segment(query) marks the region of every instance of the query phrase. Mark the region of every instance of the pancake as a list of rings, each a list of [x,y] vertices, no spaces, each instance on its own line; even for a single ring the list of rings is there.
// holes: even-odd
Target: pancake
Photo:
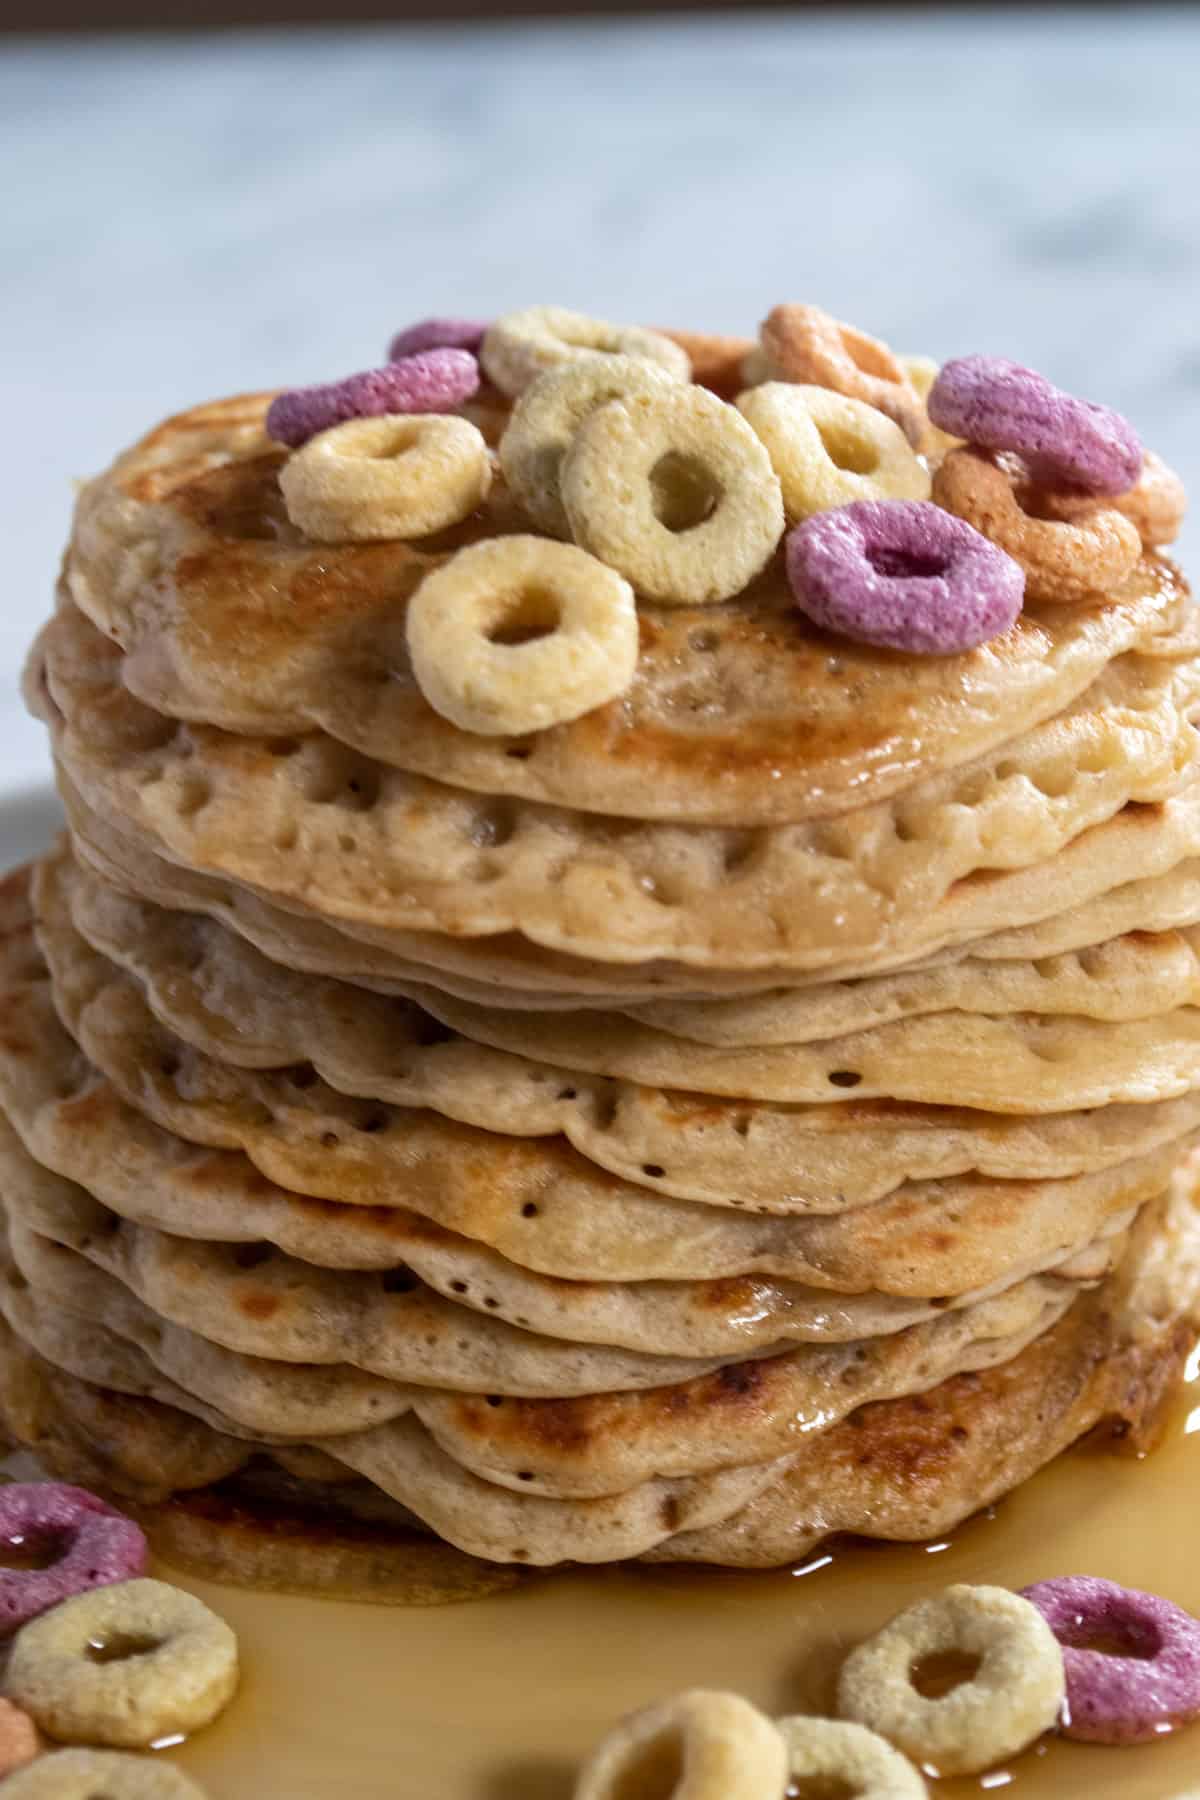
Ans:
[[[497,1302],[452,1290],[444,1299],[403,1264],[383,1271],[328,1270],[276,1251],[270,1243],[202,1240],[187,1233],[185,1216],[174,1234],[148,1223],[164,1206],[127,1204],[128,1217],[112,1211],[84,1189],[36,1163],[0,1113],[0,1186],[12,1226],[73,1250],[130,1289],[157,1316],[207,1336],[227,1348],[297,1362],[347,1362],[398,1380],[471,1389],[452,1375],[471,1347],[490,1348],[492,1358],[482,1385],[494,1392],[563,1394],[654,1385],[684,1379],[755,1350],[781,1349],[789,1342],[848,1342],[885,1335],[992,1296],[988,1292],[910,1302],[872,1293],[838,1299],[785,1284],[759,1284],[753,1308],[735,1289],[692,1295],[692,1312],[719,1320],[722,1298],[729,1321],[726,1335],[708,1360],[614,1353],[601,1340],[608,1325],[619,1331],[634,1319],[643,1338],[679,1326],[680,1299],[653,1283],[605,1294],[599,1284],[574,1284],[580,1293],[539,1295],[537,1277],[523,1278],[535,1309],[547,1311],[554,1338],[535,1333],[529,1317],[516,1332],[501,1321]],[[1003,1288],[1042,1271],[1066,1282],[1089,1282],[1102,1277],[1134,1215],[1129,1212],[1106,1222],[1102,1235],[1041,1270],[1018,1268]],[[583,1345],[600,1345],[590,1356],[566,1336],[581,1326]],[[209,1230],[220,1227],[220,1209],[208,1220]],[[523,1379],[512,1378],[519,1358]]]
[[[866,1405],[813,1438],[767,1475],[754,1499],[729,1512],[722,1530],[688,1527],[697,1499],[665,1485],[660,1493],[654,1560],[716,1560],[747,1567],[792,1562],[835,1530],[914,1539],[943,1530],[1001,1495],[1099,1421],[1111,1421],[1135,1446],[1149,1442],[1193,1337],[1187,1314],[1194,1301],[1194,1215],[1175,1212],[1166,1270],[1140,1237],[1119,1276],[1085,1298],[1055,1326],[1006,1363],[941,1382],[920,1398]],[[176,1408],[144,1399],[132,1407],[118,1394],[62,1373],[8,1332],[0,1338],[0,1403],[8,1429],[22,1442],[35,1442],[58,1473],[69,1479],[92,1479],[120,1498],[138,1500],[163,1552],[170,1555],[177,1528],[184,1558],[198,1535],[206,1556],[220,1556],[221,1500],[193,1502],[200,1524],[189,1532],[187,1490],[207,1488],[263,1461],[261,1448],[205,1429]],[[589,1561],[605,1537],[604,1502],[573,1506],[579,1538],[565,1553]],[[523,1504],[539,1551],[552,1502],[508,1497],[509,1504]],[[231,1579],[237,1573],[236,1538],[229,1549]],[[526,1543],[520,1561],[538,1560]]]
[[[583,1010],[741,997],[837,980],[856,979],[902,966],[911,972],[972,956],[987,961],[1027,960],[1098,944],[1133,929],[1157,931],[1196,922],[1200,900],[1200,791],[1192,787],[1159,807],[1131,806],[1067,847],[1055,860],[1056,891],[1067,901],[1065,913],[1048,913],[1035,871],[971,879],[954,896],[959,918],[983,912],[1024,919],[1024,925],[948,932],[948,941],[914,956],[860,958],[814,971],[696,971],[664,959],[631,967],[536,950],[515,934],[470,943],[421,933],[383,933],[324,920],[301,907],[283,907],[257,893],[167,862],[86,804],[61,766],[57,775],[76,859],[120,891],[166,908],[204,913],[221,920],[279,964],[334,975],[385,992],[410,995],[430,987],[465,1001],[515,1010]],[[1111,882],[1133,868],[1140,872],[1138,880]]]
[[[346,1369],[286,1364],[227,1351],[194,1334],[156,1320],[119,1284],[73,1275],[71,1251],[54,1252],[52,1267],[22,1248],[25,1262],[0,1296],[7,1321],[39,1354],[85,1380],[170,1403],[231,1436],[269,1443],[312,1443],[376,1482],[422,1517],[428,1517],[413,1482],[426,1438],[442,1458],[483,1484],[535,1502],[629,1498],[641,1505],[644,1489],[660,1480],[708,1479],[756,1469],[793,1451],[799,1442],[871,1400],[922,1391],[956,1372],[1006,1360],[1061,1317],[1074,1298],[1068,1284],[1035,1281],[978,1307],[855,1349],[806,1347],[671,1388],[570,1400],[486,1400],[374,1381]]]
[[[974,910],[957,893],[971,876],[1010,870],[1015,880],[1038,864],[1040,904],[1059,910],[1067,901],[1045,862],[1129,805],[1166,801],[1186,783],[1196,750],[1189,713],[1196,700],[1200,665],[1128,655],[1114,662],[1072,706],[1020,740],[948,774],[932,776],[897,801],[858,809],[833,821],[741,832],[617,820],[519,801],[492,802],[358,758],[323,735],[282,743],[172,723],[133,699],[121,684],[120,651],[71,608],[46,627],[31,665],[28,691],[50,727],[58,759],[89,806],[124,823],[167,859],[361,928],[487,938],[517,931],[534,945],[620,963],[661,956],[700,968],[823,967],[858,947],[864,955],[915,954]],[[981,931],[1007,921],[995,882],[972,896]]]
[[[915,660],[825,638],[796,613],[778,562],[746,593],[716,609],[639,607],[642,641],[635,683],[617,702],[532,738],[488,740],[458,730],[431,710],[414,682],[405,639],[406,604],[419,580],[465,543],[526,526],[498,480],[480,515],[424,544],[310,545],[289,525],[277,484],[283,456],[262,431],[268,397],[250,395],[195,409],[160,425],[80,495],[66,576],[72,599],[129,652],[129,686],[158,711],[246,735],[324,732],[379,762],[483,794],[519,797],[619,816],[749,826],[827,816],[884,800],[929,770],[959,766],[1067,707],[1115,656],[1169,637],[1179,618],[1181,586],[1170,565],[1152,559],[1136,570],[1125,592],[1072,608],[1027,606],[1011,631],[963,656]]]
[[[225,934],[172,933],[172,916],[160,913],[135,954],[139,966],[153,965],[140,993],[158,1021],[209,1057],[251,1069],[312,1065],[331,1086],[348,1095],[419,1107],[494,1131],[526,1135],[564,1133],[584,1154],[623,1175],[660,1162],[679,1181],[682,1131],[669,1133],[670,1151],[660,1158],[646,1140],[679,1092],[800,1106],[882,1098],[964,1107],[1005,1114],[1052,1113],[1176,1098],[1200,1086],[1200,1007],[1186,1004],[1186,989],[1163,1014],[1117,1022],[1024,1012],[1000,1017],[941,1013],[888,1022],[842,1038],[752,1050],[720,1050],[693,1045],[619,1017],[593,1016],[598,1081],[574,1081],[575,1068],[508,1054],[437,1029],[438,1020],[423,1009],[280,969]],[[75,928],[70,905],[71,875],[55,863],[41,872],[35,901],[40,937],[59,990],[72,1019],[111,985],[125,991],[129,980]],[[794,1113],[756,1105],[740,1108],[750,1144],[786,1137]],[[631,1113],[640,1144],[640,1163],[616,1142]],[[720,1107],[714,1107],[713,1129],[720,1133]]]
[[[806,1043],[935,1013],[1067,1015],[1112,1021],[1148,1018],[1200,998],[1200,923],[1179,929],[1135,930],[1099,944],[1032,961],[1000,964],[966,952],[961,959],[854,981],[818,983],[725,1001],[658,1002],[612,1015],[576,1011],[567,1019],[546,1011],[515,1019],[509,1008],[472,1006],[427,983],[414,985],[411,997],[420,1008],[474,1041],[526,1057],[609,1075],[623,1074],[606,1059],[628,1054],[625,1041],[641,1042],[632,1027],[645,1026],[648,1044],[665,1036],[724,1051]],[[76,929],[100,952],[138,976],[160,1017],[168,988],[178,1013],[203,1017],[205,1030],[222,1033],[224,996],[228,989],[279,991],[279,1004],[287,1004],[302,974],[255,952],[249,941],[221,931],[203,914],[180,914],[113,889],[75,859],[66,844],[43,864],[43,879],[61,885]],[[241,1017],[229,1041],[249,1053],[247,1038],[261,1029]],[[302,983],[311,1000],[318,1005],[319,986]]]
[[[774,1218],[674,1200],[599,1172],[557,1139],[513,1139],[471,1129],[427,1113],[346,1099],[307,1071],[249,1073],[216,1065],[158,1027],[142,1003],[138,1031],[131,1036],[86,1007],[70,1021],[85,1051],[128,1102],[166,1130],[211,1147],[242,1150],[267,1179],[300,1194],[355,1206],[397,1206],[483,1243],[528,1268],[569,1279],[631,1280],[706,1279],[765,1272],[848,1293],[875,1288],[909,1297],[991,1285],[1003,1277],[1013,1253],[1048,1259],[1097,1233],[1104,1221],[1158,1192],[1185,1145],[1177,1141],[1103,1171],[1058,1181],[965,1180],[906,1184],[881,1201],[830,1217]],[[29,930],[13,932],[4,945],[5,960],[16,976],[0,1045],[5,1066],[5,1107],[18,1120],[24,1083],[47,1089],[27,1073],[42,1058],[73,1091],[59,1099],[91,1121],[98,1105],[88,1069],[48,1050],[47,1020],[34,1011],[41,976]],[[130,983],[124,999],[138,1008],[138,992]]]
[[[840,1101],[832,1118],[823,1105],[786,1107],[720,1100],[630,1083],[581,1080],[571,1072],[495,1053],[436,1030],[421,1009],[293,975],[233,947],[214,980],[194,954],[162,965],[159,982],[148,993],[77,934],[64,902],[70,871],[51,862],[37,875],[38,930],[53,973],[58,1008],[131,1100],[139,1101],[143,1068],[179,1061],[178,1041],[203,1052],[203,1067],[222,1062],[251,1070],[311,1071],[338,1094],[430,1110],[447,1119],[511,1137],[564,1136],[589,1162],[658,1193],[725,1207],[785,1214],[808,1210],[839,1212],[877,1200],[909,1180],[939,1179],[973,1170],[1006,1179],[1094,1172],[1177,1139],[1200,1125],[1200,1097],[1185,1067],[1176,1075],[1179,1103],[1153,1101],[1156,1072],[1189,1044],[1171,1021],[1195,1016],[1185,1008],[1128,1045],[1119,1028],[1110,1061],[1126,1053],[1135,1103],[1044,1115],[1032,1122],[1039,1096],[1023,1094],[1010,1115],[939,1106],[863,1102],[836,1085],[819,1098]],[[1032,1042],[1047,1090],[1069,1104],[1073,1070],[1067,1066],[1059,1089],[1050,1084],[1065,1046],[1087,1036],[1083,1021],[1063,1020],[1051,1031],[1038,1021],[968,1021],[963,1025],[964,1099],[971,1099],[969,1058],[974,1043]],[[1100,1069],[1083,1068],[1093,1085],[1111,1073],[1099,1055]],[[927,1085],[914,1080],[913,1093],[937,1087],[936,1066]]]
[[[85,1250],[89,1235],[104,1245],[123,1220],[201,1242],[230,1247],[252,1307],[279,1301],[271,1249],[283,1254],[280,1283],[291,1293],[307,1274],[294,1262],[331,1270],[363,1270],[419,1280],[455,1303],[549,1336],[667,1355],[730,1357],[792,1341],[841,1342],[899,1328],[989,1294],[990,1285],[958,1293],[954,1265],[946,1264],[947,1289],[932,1296],[840,1292],[791,1280],[756,1276],[613,1282],[561,1278],[530,1271],[487,1247],[396,1207],[346,1206],[304,1197],[268,1182],[240,1152],[203,1150],[157,1127],[124,1103],[58,1041],[63,1035],[47,1005],[31,994],[28,1010],[38,1057],[5,1055],[0,1064],[0,1094],[12,1125],[0,1131],[0,1177],[7,1168],[39,1218],[71,1219],[48,1233]],[[1122,1229],[1129,1213],[1099,1208],[1065,1222],[1050,1212],[1030,1241],[997,1231],[990,1267],[999,1286],[1072,1262],[1096,1236]],[[74,1074],[82,1072],[83,1089],[61,1092]],[[24,1150],[11,1172],[15,1131]]]

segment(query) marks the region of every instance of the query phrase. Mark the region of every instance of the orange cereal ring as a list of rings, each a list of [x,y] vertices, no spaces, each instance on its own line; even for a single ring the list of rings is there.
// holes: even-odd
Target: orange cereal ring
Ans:
[[[1124,493],[1105,501],[1105,505],[1123,514],[1139,532],[1143,545],[1148,548],[1159,548],[1173,543],[1178,536],[1187,508],[1187,495],[1183,481],[1174,470],[1152,451],[1145,451],[1142,472],[1136,484]],[[1077,520],[1095,510],[1096,498],[1075,492],[1059,491],[1038,494],[1038,508],[1054,519]]]
[[[761,341],[771,373],[778,379],[829,388],[878,408],[898,423],[915,448],[919,446],[926,421],[924,406],[901,362],[885,344],[841,322],[814,305],[783,304],[771,310],[761,328]]]
[[[1011,466],[978,449],[967,447],[950,452],[934,474],[933,497],[937,504],[967,521],[1015,559],[1026,572],[1026,600],[1056,603],[1078,602],[1121,586],[1141,555],[1141,540],[1135,525],[1111,504],[1093,504],[1081,517],[1069,520],[1041,516],[1026,510],[1021,501],[1034,493]]]
[[[723,398],[730,399],[744,387],[743,366],[745,361],[758,347],[754,340],[735,336],[666,329],[660,329],[659,334],[677,344],[687,355],[691,364],[693,382],[710,389]]]
[[[40,1736],[33,1720],[27,1713],[8,1700],[0,1699],[0,1780],[33,1761],[39,1754],[42,1748]]]

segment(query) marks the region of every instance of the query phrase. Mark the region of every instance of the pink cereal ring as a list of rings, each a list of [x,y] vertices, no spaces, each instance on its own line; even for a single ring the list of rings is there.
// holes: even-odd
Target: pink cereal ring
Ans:
[[[412,324],[393,337],[388,352],[388,361],[398,361],[415,354],[439,348],[455,348],[477,354],[490,322],[463,318],[431,317]]]
[[[1038,480],[1049,486],[1068,485],[1092,494],[1119,495],[1134,486],[1142,469],[1143,451],[1133,427],[1118,412],[1064,393],[1038,372],[1003,358],[977,355],[951,360],[940,370],[927,399],[928,418],[939,428],[983,448],[1019,453]]]
[[[479,390],[479,367],[475,356],[462,349],[441,348],[415,354],[381,368],[357,373],[339,382],[291,390],[278,395],[267,412],[266,429],[271,438],[296,449],[318,433],[351,419],[396,414],[447,412],[472,397]]]
[[[85,1490],[62,1483],[16,1483],[0,1488],[0,1545],[52,1554],[55,1558],[45,1568],[0,1568],[0,1631],[11,1631],[71,1596],[138,1576],[144,1572],[147,1555],[146,1539],[137,1525]]]
[[[964,652],[1008,630],[1021,613],[1025,575],[1015,560],[962,520],[926,501],[860,501],[816,514],[797,526],[786,539],[786,565],[792,592],[801,610],[818,625],[850,638],[911,653],[949,655]]]
[[[1200,1714],[1200,1621],[1163,1598],[1093,1577],[1075,1576],[1042,1581],[1022,1590],[1023,1596],[1040,1611],[1063,1648],[1067,1703],[1061,1728],[1068,1737],[1105,1744],[1131,1744],[1150,1740]],[[1129,1651],[1129,1655],[1109,1654],[1087,1646],[1100,1640],[1114,1640]]]

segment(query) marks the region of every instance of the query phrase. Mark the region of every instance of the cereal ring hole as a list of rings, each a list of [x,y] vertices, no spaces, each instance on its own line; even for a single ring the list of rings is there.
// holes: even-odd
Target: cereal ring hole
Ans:
[[[1108,1619],[1102,1628],[1094,1629],[1086,1618],[1076,1618],[1068,1626],[1056,1628],[1056,1635],[1065,1647],[1115,1658],[1152,1662],[1162,1651],[1162,1637],[1150,1621],[1140,1617],[1129,1616],[1118,1620]]]
[[[928,553],[922,554],[888,545],[867,545],[865,553],[870,566],[881,576],[905,580],[944,577],[948,574],[950,559],[944,554]]]
[[[858,1786],[837,1775],[822,1774],[809,1776],[793,1777],[785,1791],[785,1800],[858,1800],[863,1790]]]
[[[672,1800],[682,1782],[685,1768],[685,1754],[682,1734],[677,1726],[670,1726],[639,1746],[636,1752],[619,1771],[611,1791],[611,1800]]]
[[[49,1530],[44,1532],[31,1532],[24,1534],[15,1534],[0,1541],[0,1568],[16,1571],[40,1571],[53,1567],[71,1550],[74,1534],[58,1530]]]
[[[855,367],[865,374],[891,382],[896,381],[897,369],[894,357],[886,347],[865,336],[855,333],[841,332],[840,337],[842,347]]]
[[[722,491],[709,469],[699,458],[671,450],[658,459],[648,474],[654,515],[665,529],[677,535],[700,526],[713,514],[722,499]]]
[[[118,1633],[108,1637],[89,1640],[84,1650],[89,1661],[96,1664],[106,1664],[130,1660],[134,1658],[153,1654],[163,1647],[163,1639],[145,1634],[127,1633]]]
[[[910,1668],[909,1679],[916,1692],[926,1699],[939,1699],[976,1678],[982,1664],[981,1657],[959,1650],[950,1650],[933,1652],[917,1659]]]
[[[494,616],[485,629],[485,636],[489,643],[505,647],[514,647],[546,638],[562,626],[561,597],[548,588],[534,583],[514,591],[497,595]]]
[[[855,432],[846,422],[816,418],[814,422],[825,452],[839,470],[868,477],[877,471],[881,460],[878,446],[864,433]]]

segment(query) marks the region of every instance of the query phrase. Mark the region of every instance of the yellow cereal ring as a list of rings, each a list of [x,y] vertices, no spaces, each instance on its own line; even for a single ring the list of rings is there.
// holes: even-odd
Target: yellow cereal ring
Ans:
[[[781,487],[762,443],[736,409],[700,387],[673,384],[661,393],[631,396],[600,408],[584,422],[563,462],[559,485],[575,541],[625,576],[643,597],[666,605],[701,605],[723,600],[743,590],[773,555],[785,526]]]
[[[839,1784],[857,1800],[927,1800],[928,1788],[918,1771],[903,1755],[873,1731],[852,1722],[795,1716],[775,1721],[788,1753],[788,1776],[790,1783],[826,1783],[831,1791]]]
[[[937,360],[928,356],[916,354],[901,354],[898,358],[901,367],[921,401],[922,408],[926,408],[929,394],[940,370]],[[920,440],[917,447],[924,455],[939,459],[964,441],[943,431],[929,420],[927,410],[922,414]]]
[[[865,403],[821,387],[770,381],[741,395],[736,404],[766,448],[781,485],[785,512],[790,522],[859,500],[898,499],[928,500],[931,489],[930,474],[895,421]]]
[[[693,1690],[627,1717],[606,1737],[583,1769],[575,1790],[575,1800],[634,1800],[634,1796],[654,1796],[654,1800],[781,1800],[787,1780],[785,1742],[772,1723],[747,1701],[731,1693]]]
[[[558,489],[561,463],[582,422],[600,406],[631,394],[654,393],[676,382],[667,369],[641,358],[613,356],[576,359],[561,363],[536,379],[517,400],[499,449],[500,461],[508,487],[541,529],[557,537],[570,538],[570,528]]]
[[[1022,1750],[1056,1723],[1066,1694],[1062,1652],[1049,1626],[1032,1604],[1005,1588],[959,1584],[917,1602],[850,1654],[842,1668],[838,1688],[838,1712],[885,1737],[918,1764],[942,1775],[974,1774]],[[974,1675],[938,1698],[926,1698],[914,1686],[913,1674],[926,1659],[954,1653],[979,1660]]]
[[[899,354],[897,358],[902,370],[922,401],[926,402],[941,367],[935,358],[919,354]]]
[[[141,1748],[165,1736],[195,1731],[215,1718],[232,1697],[238,1678],[237,1641],[230,1627],[192,1595],[156,1580],[140,1579],[82,1592],[22,1627],[11,1652],[6,1685],[9,1696],[50,1736],[62,1742]]]
[[[1028,513],[1021,503],[1023,486],[1011,470],[987,452],[966,446],[950,453],[935,471],[932,497],[937,504],[961,517],[1013,557],[1026,572],[1026,599],[1036,602],[1063,603],[1086,601],[1097,593],[1109,593],[1126,581],[1141,553],[1141,540],[1135,525],[1110,503],[1098,499],[1077,519],[1061,520]]]
[[[690,379],[690,364],[685,351],[659,332],[636,326],[619,326],[556,306],[536,306],[503,316],[490,327],[484,337],[480,355],[484,370],[497,388],[514,398],[546,370],[566,360],[607,355],[645,358],[660,365],[682,382]]]
[[[62,1751],[43,1757],[7,1780],[4,1786],[5,1800],[206,1800],[202,1789],[159,1756],[152,1758],[83,1749]]]
[[[573,719],[613,699],[630,684],[638,659],[638,624],[633,590],[621,576],[575,546],[532,536],[516,535],[470,545],[424,579],[408,607],[408,643],[415,676],[430,706],[464,730],[487,735],[519,735]]]
[[[465,419],[447,415],[390,415],[352,419],[314,436],[290,457],[280,474],[280,485],[292,523],[313,541],[328,542],[417,538],[464,520],[486,498],[492,479],[491,459],[483,433]]]
[[[741,380],[740,384],[743,389],[751,389],[772,379],[768,358],[761,345],[755,345],[744,356],[741,366]]]

